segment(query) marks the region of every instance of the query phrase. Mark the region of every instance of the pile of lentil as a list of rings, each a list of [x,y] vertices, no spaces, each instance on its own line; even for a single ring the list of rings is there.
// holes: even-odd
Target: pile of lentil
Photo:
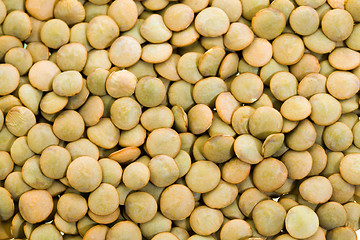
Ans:
[[[239,240],[292,240],[296,239],[319,240],[355,240],[360,218],[360,140],[359,102],[360,74],[360,0],[87,0],[0,0],[0,239],[61,240]]]

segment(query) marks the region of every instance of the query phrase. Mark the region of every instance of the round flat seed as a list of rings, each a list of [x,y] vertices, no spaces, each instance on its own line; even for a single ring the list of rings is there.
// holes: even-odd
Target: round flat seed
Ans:
[[[166,89],[164,83],[159,79],[155,77],[144,77],[139,80],[136,86],[135,91],[135,95],[140,104],[146,107],[154,107],[159,105],[164,100],[166,93]]]
[[[264,139],[271,134],[280,132],[282,128],[283,123],[283,119],[280,113],[275,109],[274,108],[265,106],[266,107],[260,107],[256,109],[254,113],[250,116],[249,123],[249,129],[251,134],[260,139]]]
[[[336,46],[336,42],[331,40],[323,33],[321,29],[318,29],[312,34],[304,37],[303,40],[306,47],[310,50],[316,53],[323,54],[331,52],[335,47]]]
[[[280,133],[276,134],[272,134],[268,136],[265,140],[262,145],[261,153],[264,157],[265,158],[272,156],[274,154],[280,149],[284,142],[285,137],[284,134]]]
[[[316,73],[320,71],[320,64],[318,59],[314,56],[310,54],[304,54],[298,63],[297,63],[292,66],[290,66],[290,72],[294,74],[296,78],[300,80],[308,74],[312,73]]]
[[[53,132],[50,124],[44,123],[39,123],[35,125],[29,130],[27,137],[27,142],[30,149],[34,152],[38,154],[42,152],[46,147],[53,145],[58,145],[59,143],[59,139],[55,136]]]
[[[63,46],[57,51],[56,56],[56,63],[62,71],[74,70],[80,72],[85,66],[87,59],[87,50],[85,46],[83,44],[79,43],[70,43]],[[73,1],[75,0],[71,0],[69,1]]]
[[[4,20],[6,16],[7,12],[6,5],[5,6],[4,2],[2,2],[0,8],[1,9],[0,12],[0,22],[1,24]]]
[[[54,114],[59,112],[67,106],[69,100],[68,97],[60,96],[55,93],[56,92],[50,91],[52,92],[49,92],[41,99],[40,104],[40,108],[43,113],[50,114]]]
[[[235,51],[239,51],[244,49],[249,46],[254,39],[254,34],[248,26],[244,24],[239,22],[235,22],[230,25],[229,29],[225,35],[224,36],[224,45],[229,49]]]
[[[41,39],[41,40],[46,46],[50,48],[57,49],[61,47],[63,45],[69,42],[70,38],[70,30],[67,24],[63,21],[59,19],[51,19],[46,22],[41,29],[40,35]]]
[[[198,32],[196,30],[194,24],[191,24],[189,27],[182,31],[178,32],[174,32],[170,40],[170,43],[175,47],[185,47],[190,46],[195,43],[195,45],[200,36]]]
[[[276,73],[271,77],[270,82],[270,89],[275,98],[281,101],[284,101],[290,97],[294,96],[297,94],[298,82],[296,78],[292,73],[281,71]]]
[[[245,216],[250,217],[255,206],[260,202],[269,198],[266,194],[260,191],[256,188],[253,186],[249,186],[241,195],[238,202],[239,207],[241,211]]]
[[[19,210],[21,215],[27,222],[32,223],[37,223],[45,220],[49,216],[53,209],[54,204],[51,195],[47,191],[43,190],[32,190],[25,193],[20,197],[19,202]]]
[[[355,68],[360,65],[360,54],[356,51],[349,48],[337,48],[332,52],[330,53],[328,59],[330,64],[335,68],[341,70],[351,70]]]
[[[180,150],[180,151],[176,157],[174,159],[179,169],[179,177],[182,177],[186,175],[186,174],[189,170],[191,166],[191,158],[189,153],[184,150]]]
[[[336,123],[326,127],[323,134],[323,139],[325,144],[327,148],[333,151],[344,151],[348,148],[349,148],[353,141],[353,135],[351,129],[344,123],[340,122],[336,122]]]
[[[73,141],[77,140],[81,137],[84,132],[85,126],[84,121],[79,113],[73,110],[68,110],[59,114],[56,118],[53,125],[53,131],[56,136],[60,139],[64,141]]]
[[[192,52],[188,52],[181,56],[178,62],[177,69],[179,76],[185,81],[189,83],[194,84],[198,81],[203,78],[198,69],[198,65],[199,61],[203,54],[202,53]]]
[[[261,154],[261,150],[262,142],[258,139],[249,134],[243,134],[236,138],[236,139],[234,143],[234,151],[237,157],[241,160],[245,162],[250,164],[254,164],[258,163],[263,160],[263,156]]]
[[[356,233],[352,228],[348,227],[338,227],[328,232],[326,236],[328,238],[326,239],[333,240],[337,239],[340,240],[353,240],[357,239],[357,237]]]
[[[286,212],[283,206],[279,203],[272,200],[265,200],[258,203],[254,208],[252,215],[254,222],[256,228],[259,233],[265,236],[273,236],[280,232],[284,225],[285,218]]]
[[[290,25],[293,30],[298,34],[303,35],[308,35],[312,34],[318,29],[320,21],[319,16],[316,10],[313,8],[309,6],[300,6],[291,12],[289,19]]]
[[[325,13],[323,17],[321,22],[322,30],[326,36],[330,39],[334,41],[343,41],[349,37],[353,29],[354,20],[353,19],[350,13],[343,9],[332,9]]]
[[[35,228],[31,233],[29,240],[44,239],[52,238],[55,240],[59,240],[63,239],[63,238],[61,234],[57,228],[54,225],[50,224],[43,224],[38,227]]]
[[[81,219],[85,216],[88,211],[88,207],[86,199],[79,194],[71,193],[64,193],[59,199],[57,205],[57,212],[61,217],[61,218],[70,223],[79,221]]]
[[[273,54],[274,59],[279,63],[285,65],[292,65],[296,63],[300,60],[304,53],[304,44],[300,37],[296,35],[288,33],[286,33],[279,36],[272,42]]]
[[[346,222],[347,214],[345,209],[340,203],[334,202],[327,202],[320,206],[316,211],[317,214],[319,218],[320,224],[321,227],[327,230],[331,230],[331,229],[344,226]]]
[[[216,7],[208,7],[203,10],[196,16],[195,21],[195,27],[196,29],[202,36],[207,37],[217,37],[226,33],[229,27],[230,23],[229,19],[225,12],[221,9]]]
[[[141,231],[139,227],[134,223],[130,221],[120,221],[113,226],[111,227],[106,236],[109,240],[127,240],[125,239],[141,240],[142,238]]]
[[[123,172],[122,168],[119,163],[113,160],[106,158],[104,158],[99,160],[100,166],[101,164],[103,179],[102,177],[102,182],[111,184],[112,185],[116,188],[119,184],[120,183]]]
[[[134,162],[125,167],[123,175],[123,182],[127,188],[134,190],[138,190],[146,186],[148,183],[150,179],[150,172],[149,168],[145,164],[138,162]]]
[[[125,210],[130,219],[136,223],[144,223],[150,221],[155,215],[158,207],[156,202],[154,198],[149,194],[145,192],[135,192],[128,195],[125,201]]]
[[[158,44],[148,44],[146,45],[142,48],[141,59],[146,62],[154,64],[160,63],[164,62],[169,59],[173,51],[173,47],[168,43],[160,43]]]
[[[297,151],[304,151],[311,147],[315,142],[316,141],[317,133],[315,128],[311,121],[307,120],[309,119],[305,119],[300,122],[299,123],[294,130],[289,133],[285,140],[285,142],[290,149]]]
[[[141,56],[142,51],[140,43],[134,38],[129,36],[122,36],[118,38],[111,44],[111,46],[109,50],[109,58],[111,62],[115,65],[119,67],[129,67],[133,65],[138,62]]]
[[[213,118],[213,114],[211,110],[207,105],[201,104],[197,104],[189,110],[188,115],[189,123],[189,127],[190,131],[194,134],[199,134],[203,133],[209,128],[212,123]]]
[[[166,10],[163,17],[165,25],[171,30],[174,31],[181,31],[185,29],[190,25],[194,18],[194,12],[188,5],[182,4],[175,4],[166,9]]]
[[[315,204],[324,203],[328,201],[331,197],[333,192],[332,186],[330,182],[327,178],[320,176],[316,176],[307,179],[301,183],[299,187],[299,191],[301,195],[305,200]]]
[[[66,171],[71,161],[71,156],[69,152],[69,151],[62,147],[58,146],[50,146],[45,149],[41,154],[40,159],[40,166],[41,170],[45,176],[50,177],[48,178],[59,179],[65,177]]]
[[[158,74],[167,79],[172,81],[176,81],[180,80],[180,76],[178,75],[176,67],[180,58],[180,55],[173,53],[170,57],[169,59],[162,63],[156,64],[154,66],[155,69]]]
[[[168,232],[162,232],[157,234],[152,238],[150,239],[154,240],[178,240],[178,237],[172,233]]]
[[[264,192],[270,192],[274,191],[282,186],[285,182],[287,178],[288,174],[287,168],[286,168],[285,164],[278,160],[273,158],[267,158],[262,161],[254,168],[253,175],[253,181],[256,187],[260,190]]]
[[[106,87],[106,81],[109,75],[110,74],[108,70],[100,68],[95,69],[97,70],[92,71],[92,73],[87,76],[86,82],[86,86],[91,93],[95,95],[102,96],[106,95],[107,94]],[[113,91],[108,91],[111,92]]]
[[[220,238],[224,240],[239,239],[248,237],[252,236],[252,230],[250,226],[246,221],[239,219],[234,219],[224,224],[220,232]]]
[[[118,98],[127,96],[131,96],[134,93],[137,82],[137,79],[135,75],[130,72],[126,70],[119,70],[121,71],[112,72],[108,77],[106,80],[106,90],[111,97]]]
[[[2,220],[2,221],[6,221],[10,219],[14,214],[15,208],[14,202],[8,190],[2,187],[0,187],[0,194],[1,198],[0,203],[1,203],[0,208],[0,216]],[[23,206],[23,201],[22,204],[21,206]],[[28,217],[27,215],[26,218]],[[20,203],[18,204],[20,205]],[[20,206],[18,207],[20,208]]]
[[[224,218],[224,217],[220,210],[209,208],[205,206],[199,206],[191,213],[190,218],[190,225],[193,231],[198,234],[203,235],[209,235],[217,231],[221,226],[223,222]],[[207,219],[207,221],[203,220]]]
[[[336,98],[341,100],[346,99],[348,99],[355,95],[359,90],[360,86],[360,81],[358,77],[354,74],[349,72],[341,71],[335,71],[329,75],[326,84],[327,89],[332,96]]]
[[[77,94],[82,90],[83,86],[83,79],[80,73],[76,71],[66,71],[59,74],[53,79],[52,86],[53,90],[57,95],[62,96],[73,96]]]
[[[231,84],[231,92],[233,95],[239,102],[244,103],[252,103],[259,99],[260,97],[263,92],[263,88],[264,88],[262,80],[256,75],[252,73],[242,73],[234,78]]]
[[[64,21],[70,26],[83,21],[85,19],[85,15],[86,15],[84,6],[79,2],[74,0],[65,0],[57,3],[54,8],[54,15],[55,17]]]
[[[23,46],[20,40],[13,36],[3,35],[5,36],[0,36],[0,41],[1,45],[0,50],[0,59],[3,59],[4,55],[5,57],[6,52],[12,48],[20,47],[23,48]]]
[[[193,93],[192,93],[194,101],[199,104],[204,104],[212,108],[215,104],[216,97],[222,92],[226,91],[227,89],[225,82],[220,78],[216,77],[211,77],[200,80],[196,83],[193,89]]]
[[[44,91],[48,91],[52,89],[52,84],[54,77],[60,73],[61,72],[57,65],[50,61],[44,60],[42,61],[36,62],[30,69],[28,74],[29,80],[31,85],[39,90]]]
[[[96,225],[88,230],[83,237],[84,240],[97,239],[105,239],[106,235],[109,230],[109,227],[102,225]]]
[[[99,157],[99,150],[96,145],[92,143],[92,142],[85,138],[82,138],[80,139],[67,144],[66,147],[66,149],[70,152],[72,159],[75,159],[81,156],[89,156],[95,159],[98,159]]]
[[[157,14],[152,14],[147,18],[145,19],[140,28],[140,32],[143,38],[147,40],[152,43],[161,43],[165,42],[171,38],[172,34],[172,32],[167,28],[161,15]]]
[[[98,123],[103,115],[104,113],[104,103],[100,97],[98,96],[90,96],[86,101],[84,105],[83,104],[79,110],[79,112],[82,117],[84,121],[86,126],[92,126]]]
[[[314,95],[309,99],[312,109],[312,111],[310,115],[311,120],[314,121],[315,124],[323,126],[331,125],[337,121],[341,115],[341,105],[339,101],[329,94],[323,93],[319,93]]]
[[[151,157],[153,157],[160,154],[165,154],[171,157],[175,157],[178,153],[180,151],[181,143],[180,138],[177,132],[172,129],[168,128],[160,128],[152,131],[149,135],[146,142],[146,147],[148,152]]]
[[[67,222],[63,219],[57,214],[55,214],[54,218],[54,222],[57,229],[62,232],[66,234],[77,234],[77,230],[76,223],[69,223]]]
[[[18,137],[26,135],[30,128],[36,124],[36,121],[34,113],[29,109],[25,107],[21,106],[16,106],[12,108],[11,108],[7,114],[5,118],[5,124],[8,130],[13,134]]]
[[[174,159],[166,155],[157,155],[150,160],[149,164],[150,176],[150,180],[155,186],[160,187],[165,187],[170,185],[176,181],[179,177],[180,172],[178,167]]]
[[[359,153],[353,153],[347,155],[341,159],[339,169],[340,167],[340,172],[343,179],[349,183],[357,186],[360,181],[359,175],[358,174],[360,170],[358,166],[360,159],[359,157],[360,155]]]
[[[91,157],[86,156],[82,156],[75,159],[71,162],[67,170],[66,175],[70,185],[77,190],[81,192],[91,192],[97,188],[100,184],[102,179],[102,170],[100,165],[97,160]]]
[[[350,200],[354,195],[355,191],[355,186],[352,185],[348,183],[343,179],[339,173],[335,173],[329,177],[328,178],[332,186],[333,190],[332,196],[331,196],[330,200],[338,202],[342,204],[344,204]],[[349,216],[350,213],[351,215],[351,211],[347,211]]]
[[[91,46],[97,49],[104,49],[110,46],[119,35],[120,31],[118,26],[114,20],[110,17],[105,15],[101,15],[93,18],[89,23],[86,30],[86,35],[89,42]]]
[[[92,126],[87,129],[87,135],[90,141],[91,141],[98,146],[103,148],[106,149],[110,149],[114,147],[118,144],[120,136],[120,130],[113,124],[109,118],[102,118],[96,125]]]
[[[205,158],[216,163],[220,163],[224,162],[228,160],[233,156],[233,152],[234,138],[230,136],[222,135],[217,135],[210,138],[204,143],[202,151]]]
[[[285,219],[285,223],[286,229],[291,236],[295,238],[307,238],[315,234],[318,229],[319,225],[319,219],[315,212],[311,209],[308,207],[303,205],[299,205],[294,207],[289,210],[287,214]]]
[[[235,53],[230,53],[226,55],[222,61],[219,68],[219,74],[220,78],[225,79],[237,73],[238,66],[239,62],[239,58],[237,54]]]
[[[4,151],[0,151],[0,168],[1,166],[0,174],[0,178],[1,180],[5,180],[6,177],[13,171],[14,167],[14,163],[9,153],[8,153]]]
[[[299,121],[304,119],[308,117],[311,113],[311,105],[309,101],[304,97],[300,96],[295,96],[288,98],[281,106],[280,112],[285,118],[291,121]]]
[[[140,119],[141,123],[141,124],[146,130],[151,131],[158,128],[170,128],[173,126],[174,120],[174,115],[172,111],[167,107],[162,105],[157,107],[147,109],[142,115]],[[175,108],[174,106],[173,109]]]
[[[264,8],[257,12],[252,19],[251,24],[255,34],[259,37],[264,38],[268,40],[271,40],[275,38],[280,35],[285,27],[286,23],[286,19],[284,14],[280,11],[274,8]]]
[[[236,22],[240,18],[242,11],[242,5],[240,1],[234,0],[229,1],[227,0],[216,0],[211,2],[211,6],[220,8],[221,9],[228,15],[230,22]]]
[[[297,90],[299,95],[308,98],[318,93],[325,93],[326,91],[326,78],[324,75],[316,73],[311,73],[307,75],[300,81],[300,82]]]
[[[204,76],[214,76],[217,74],[220,64],[226,53],[223,47],[213,47],[206,51],[199,61],[199,69],[200,73]]]
[[[174,106],[178,105],[184,109],[184,111],[188,111],[195,103],[193,99],[192,94],[193,85],[189,83],[182,80],[179,80],[170,85],[168,92],[168,100],[171,105]]]
[[[263,38],[255,38],[248,47],[245,48],[242,53],[243,53],[243,57],[246,62],[250,65],[254,67],[261,67],[265,65],[271,60],[273,53],[273,48],[271,45],[269,41]]]
[[[140,146],[145,142],[146,134],[146,129],[145,129],[140,125],[142,124],[137,124],[135,127],[130,130],[123,130],[121,133],[119,141],[119,145],[123,147],[136,147]]]
[[[20,75],[18,70],[13,65],[9,64],[0,64],[0,76],[2,80],[0,86],[0,95],[6,95],[11,93],[18,87],[20,80]]]
[[[285,15],[286,21],[289,19],[289,16],[294,8],[295,8],[293,2],[286,0],[274,0],[270,5],[270,7],[275,9],[279,10]]]
[[[235,111],[240,105],[238,101],[235,98],[230,92],[223,92],[218,95],[215,102],[215,106],[219,115],[219,116],[225,123],[230,124],[231,124],[231,119]]]
[[[195,206],[195,200],[193,194],[190,189],[183,185],[178,184],[174,184],[166,188],[162,193],[160,199],[160,210],[164,216],[171,220],[181,220],[186,218],[190,215],[193,210]]]
[[[98,215],[105,216],[103,215],[108,215],[112,213],[118,208],[120,201],[118,192],[117,192],[115,187],[110,184],[106,183],[102,183],[95,191],[91,192],[88,198],[88,202],[89,210]]]
[[[231,184],[221,180],[217,187],[211,191],[203,194],[202,196],[205,204],[210,207],[216,209],[224,208],[228,206],[234,202],[237,196],[238,192],[238,190],[235,184]],[[223,196],[228,196],[227,198],[223,198]]]
[[[302,179],[307,176],[310,172],[313,164],[313,160],[310,153],[307,151],[300,152],[296,151],[289,150],[282,156],[281,160],[286,166],[288,170],[288,172],[289,178],[294,179]]]
[[[87,76],[93,71],[97,69],[98,68],[102,68],[107,70],[110,69],[111,65],[111,62],[109,58],[109,54],[108,51],[104,50],[98,50],[94,49],[96,50],[91,50],[88,54],[88,58],[85,66],[83,70],[83,73]]]
[[[19,72],[20,75],[23,75],[27,73],[33,64],[33,59],[30,53],[27,49],[21,48],[11,48],[5,55],[5,63],[7,63],[12,65],[16,67]]]
[[[136,5],[134,1],[130,0],[123,1],[121,0],[115,0],[115,1],[111,3],[108,9],[107,14],[112,18],[113,18],[119,27],[120,31],[125,31],[129,30],[135,25],[138,14],[138,10]]]
[[[111,106],[110,111],[111,119],[115,126],[122,130],[129,130],[136,126],[139,122],[140,118],[142,112],[140,104],[133,99],[129,97],[124,97],[116,100]]]
[[[238,134],[249,133],[249,128],[248,124],[250,116],[255,112],[255,109],[249,106],[241,106],[233,113],[231,121],[232,127]]]
[[[251,165],[242,161],[237,158],[234,158],[225,163],[221,169],[222,177],[225,181],[229,183],[236,184],[243,182],[249,175],[251,167]]]
[[[204,193],[208,192],[212,190],[219,184],[221,176],[221,174],[220,170],[216,164],[210,161],[197,161],[191,165],[190,171],[186,174],[185,178],[186,184],[193,192]]]

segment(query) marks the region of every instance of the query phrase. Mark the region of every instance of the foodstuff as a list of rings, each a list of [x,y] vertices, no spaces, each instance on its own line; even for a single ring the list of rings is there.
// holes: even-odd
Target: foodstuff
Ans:
[[[360,171],[359,112],[360,66],[359,1],[306,0],[142,0],[0,0],[0,238],[57,239],[184,239],[311,239],[355,239],[355,230],[359,229]]]

